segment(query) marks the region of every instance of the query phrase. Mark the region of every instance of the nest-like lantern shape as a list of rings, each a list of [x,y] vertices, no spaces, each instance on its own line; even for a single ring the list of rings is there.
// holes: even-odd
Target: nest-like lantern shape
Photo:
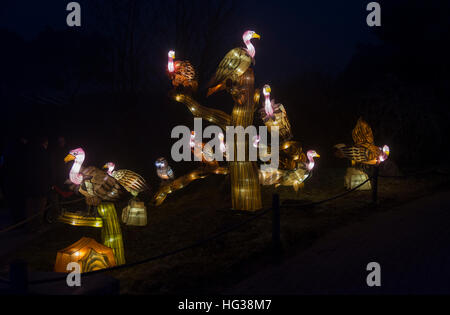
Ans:
[[[79,264],[81,268],[81,272],[88,272],[112,267],[116,265],[115,257],[112,249],[96,242],[95,239],[84,237],[68,247],[58,251],[54,268],[55,272],[68,272],[67,265],[72,262],[75,262]]]

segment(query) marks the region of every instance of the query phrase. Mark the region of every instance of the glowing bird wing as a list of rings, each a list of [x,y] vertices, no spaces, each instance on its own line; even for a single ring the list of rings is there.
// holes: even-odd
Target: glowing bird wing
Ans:
[[[113,172],[112,176],[118,181],[120,185],[133,195],[136,196],[141,192],[146,191],[144,190],[149,190],[144,178],[138,174],[132,171],[124,169],[122,169]]]
[[[186,80],[191,81],[196,79],[196,73],[194,68],[192,64],[188,61],[176,61],[175,64],[175,73],[184,77]]]
[[[374,144],[374,140],[372,131],[369,125],[361,118],[359,118],[355,127],[353,130],[352,135],[353,140],[356,145],[358,145],[366,143],[370,144]]]
[[[83,170],[83,176],[90,177],[89,183],[92,184],[92,189],[95,195],[102,200],[109,201],[114,201],[120,199],[122,191],[120,186],[118,182],[114,178],[110,176],[105,172],[95,167],[90,166]]]
[[[369,163],[377,159],[377,154],[376,150],[374,151],[371,146],[353,146],[347,147],[348,146],[341,148],[340,149],[343,154],[345,158],[349,159],[358,163]]]
[[[252,58],[248,54],[246,50],[242,48],[236,48],[227,53],[227,54],[220,63],[213,78],[210,82],[209,86],[211,87],[222,83],[228,79],[235,80],[248,70],[252,62]]]

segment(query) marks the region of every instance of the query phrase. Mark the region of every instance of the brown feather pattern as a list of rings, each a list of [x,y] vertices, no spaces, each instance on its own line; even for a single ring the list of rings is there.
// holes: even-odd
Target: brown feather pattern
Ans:
[[[136,196],[141,192],[149,190],[149,189],[144,178],[138,174],[132,171],[123,169],[112,172],[112,177],[116,179],[120,185],[133,195]]]

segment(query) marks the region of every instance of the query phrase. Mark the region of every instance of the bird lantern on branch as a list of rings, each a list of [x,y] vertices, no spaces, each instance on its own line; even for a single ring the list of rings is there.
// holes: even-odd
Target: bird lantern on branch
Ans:
[[[263,87],[264,101],[264,107],[260,110],[261,118],[267,127],[270,132],[275,125],[279,128],[279,135],[281,141],[287,141],[292,138],[292,134],[291,127],[285,108],[282,104],[275,104],[275,101],[270,99],[271,91],[271,87],[267,84]]]
[[[137,197],[141,192],[147,192],[150,190],[147,185],[143,177],[133,171],[127,170],[115,170],[115,163],[109,162],[102,167],[107,170],[108,175],[111,176],[118,181],[120,185],[128,191],[133,197],[129,202],[127,207],[122,210],[122,222],[130,226],[145,226],[147,223],[147,210],[144,203],[139,201]]]
[[[96,242],[95,239],[84,237],[68,247],[58,251],[54,268],[55,272],[68,272],[67,265],[72,262],[78,263],[80,265],[80,269],[82,273],[108,268],[116,266],[115,256],[112,249]]]

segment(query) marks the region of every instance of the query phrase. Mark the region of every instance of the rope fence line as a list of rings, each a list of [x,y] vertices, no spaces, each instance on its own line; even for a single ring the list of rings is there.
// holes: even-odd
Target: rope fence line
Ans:
[[[53,205],[49,205],[35,214],[22,221],[8,227],[1,230],[0,229],[0,234],[8,232],[31,221],[40,216]],[[78,198],[80,199],[58,203],[61,205],[66,205],[76,203],[81,201],[85,199],[83,198]]]
[[[392,176],[386,175],[377,175],[381,178],[397,178],[401,179],[402,178],[406,178],[424,175],[434,174],[432,173],[443,175],[450,175],[450,174],[448,174],[440,172],[439,173],[437,169],[433,169],[427,171],[419,172],[403,175]]]
[[[238,229],[243,226],[261,217],[271,211],[273,207],[263,210],[257,214],[241,222],[219,232],[213,235],[208,238],[200,240],[187,246],[183,247],[158,255],[154,256],[135,262],[113,267],[85,273],[83,273],[83,277],[114,271],[136,266],[144,264],[153,261],[171,256],[187,250],[202,246],[202,245]],[[67,279],[67,274],[64,274],[63,276],[50,279],[37,280],[27,282],[31,285],[34,285],[46,283],[51,283],[61,281]],[[372,179],[370,178],[364,182],[353,189],[344,193],[318,202],[312,204],[318,204],[326,202],[341,197],[350,193],[354,191]],[[300,205],[300,207],[305,207],[311,204],[307,204],[305,205]]]
[[[153,261],[175,255],[181,252],[198,247],[238,229],[247,224],[263,216],[275,208],[273,207],[266,209],[241,222],[219,232],[205,239],[200,240],[186,246],[161,254],[154,256],[135,262],[113,267],[90,272],[83,273],[83,277],[88,276],[105,273],[107,272],[120,270],[144,264]],[[345,196],[355,191],[373,179],[372,176],[365,181],[352,189],[329,198],[307,204],[290,204],[280,205],[280,207],[287,208],[295,207],[296,208],[301,208],[308,207],[328,202]],[[29,281],[28,284],[34,285],[61,281],[67,279],[67,274],[62,275],[64,276],[48,279]],[[396,177],[394,178],[402,178],[412,176],[421,175],[425,173],[421,173],[419,174],[411,174],[406,176]],[[11,283],[8,279],[0,278],[0,282],[7,283]],[[74,203],[83,199],[68,202],[63,204]],[[426,173],[424,174],[433,173],[435,170]],[[450,174],[443,174],[444,175],[450,175]]]
[[[368,178],[367,180],[350,190],[346,191],[342,193],[326,199],[320,201],[308,203],[309,204],[294,203],[286,204],[282,204],[281,207],[286,208],[310,207],[316,205],[317,205],[331,201],[342,197],[355,191],[364,185],[368,182],[372,180],[372,178]]]

